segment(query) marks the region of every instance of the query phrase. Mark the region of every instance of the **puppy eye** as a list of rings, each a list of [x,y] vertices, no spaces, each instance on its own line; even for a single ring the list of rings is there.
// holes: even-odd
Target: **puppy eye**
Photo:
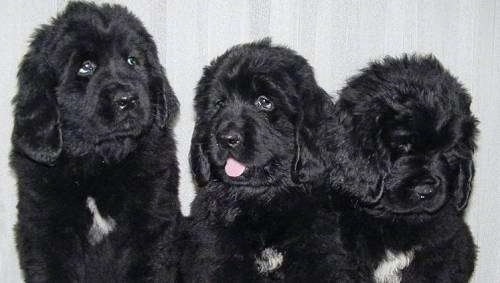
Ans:
[[[127,64],[129,64],[131,66],[135,66],[139,64],[138,60],[137,58],[133,56],[129,56],[127,59]]]
[[[81,76],[87,77],[93,75],[93,74],[97,68],[97,65],[93,62],[89,60],[83,62],[79,70],[78,71],[78,75]]]
[[[221,108],[225,106],[225,101],[224,99],[220,99],[215,102],[215,105],[217,108]]]
[[[415,149],[417,136],[407,130],[400,128],[395,128],[389,133],[388,138],[390,149],[395,153],[399,155],[411,154]]]
[[[401,143],[396,146],[397,151],[402,154],[407,154],[411,152],[413,148],[413,146],[412,144],[408,142],[409,143]]]
[[[413,152],[414,145],[413,144],[410,140],[406,139],[402,139],[404,140],[395,141],[391,142],[391,146],[395,152],[396,151],[399,154],[409,154]]]
[[[264,96],[259,96],[255,102],[255,105],[258,109],[266,111],[270,111],[272,110],[274,106],[272,102],[268,97]]]

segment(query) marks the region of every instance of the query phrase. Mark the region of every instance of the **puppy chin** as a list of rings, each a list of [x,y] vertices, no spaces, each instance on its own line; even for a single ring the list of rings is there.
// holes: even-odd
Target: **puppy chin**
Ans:
[[[382,222],[387,222],[399,224],[410,225],[419,225],[430,222],[435,218],[434,216],[424,212],[420,213],[406,214],[395,213],[390,210],[390,208],[382,209],[374,209],[364,208],[363,211],[368,215]]]
[[[112,141],[105,142],[98,145],[95,149],[97,154],[101,157],[103,162],[107,164],[115,164],[120,162],[127,158],[128,155],[135,150],[137,146],[137,142],[132,137],[124,138]]]
[[[377,219],[408,224],[420,224],[428,222],[435,218],[447,203],[445,196],[437,196],[434,200],[423,201],[420,203],[411,205],[398,203],[385,199],[382,199],[378,204],[371,206],[363,207],[363,211],[367,214]]]

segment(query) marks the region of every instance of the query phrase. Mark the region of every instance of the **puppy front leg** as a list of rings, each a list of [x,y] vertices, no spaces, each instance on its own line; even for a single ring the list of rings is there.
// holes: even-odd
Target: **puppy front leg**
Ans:
[[[52,216],[52,209],[47,207],[48,202],[35,192],[31,191],[27,193],[25,190],[20,190],[19,196],[18,213],[18,222],[16,226],[16,242],[18,247],[20,264],[26,282],[75,282],[80,272],[74,268],[83,268],[83,265],[79,265],[75,258],[75,254],[67,254],[71,251],[75,252],[77,249],[74,245],[75,237],[67,233],[71,230],[58,223],[50,222],[55,218]],[[60,231],[55,234],[55,230]]]
[[[47,237],[46,229],[33,229],[29,226],[34,226],[27,223],[20,223],[16,225],[16,232],[17,236],[16,238],[19,254],[20,266],[23,272],[25,281],[28,282],[50,282],[53,276],[50,276],[49,265],[49,261],[46,257],[46,251],[47,245],[42,244],[38,238],[34,238],[32,234],[36,234],[42,237]],[[37,230],[39,231],[32,231]]]
[[[443,246],[439,247],[433,247],[432,249],[416,254],[414,262],[403,273],[402,283],[411,283],[415,282],[428,283],[438,282],[443,283],[465,283],[469,282],[471,276],[474,268],[475,252],[475,247],[470,237],[470,233],[459,235]]]
[[[437,282],[464,283],[469,282],[470,279],[474,270],[474,263],[476,259],[476,247],[469,229],[464,222],[463,227],[460,231],[454,238],[451,245],[445,249],[447,252],[444,258],[443,269],[439,274]]]

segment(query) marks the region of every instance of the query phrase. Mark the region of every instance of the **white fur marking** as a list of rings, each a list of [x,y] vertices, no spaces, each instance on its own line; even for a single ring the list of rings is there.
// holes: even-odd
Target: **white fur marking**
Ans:
[[[94,245],[98,243],[108,234],[113,231],[116,226],[115,220],[110,217],[104,218],[101,215],[99,211],[94,198],[88,196],[87,201],[87,206],[93,216],[93,222],[88,234],[88,238],[90,245]]]
[[[377,268],[374,273],[374,278],[377,283],[397,283],[401,282],[401,276],[402,270],[410,265],[414,258],[414,250],[412,250],[405,252],[394,253],[390,250],[386,250],[386,255],[384,259],[380,262]]]
[[[257,257],[255,262],[257,267],[258,272],[263,274],[271,272],[274,270],[278,269],[283,264],[284,258],[283,254],[272,248],[265,248],[261,253],[260,257]]]

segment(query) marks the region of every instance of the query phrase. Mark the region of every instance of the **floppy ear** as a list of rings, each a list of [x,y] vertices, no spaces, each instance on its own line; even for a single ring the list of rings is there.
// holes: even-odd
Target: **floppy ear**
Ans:
[[[146,53],[150,67],[150,89],[154,96],[155,110],[155,122],[162,128],[169,126],[179,112],[179,103],[166,77],[164,69],[161,65],[158,58],[156,46],[151,40],[148,45]]]
[[[208,183],[210,176],[210,166],[209,161],[200,138],[199,136],[196,136],[198,131],[197,130],[198,127],[195,127],[194,134],[193,138],[192,138],[189,156],[190,158],[190,165],[193,177],[195,182],[198,187],[203,187]]]
[[[59,119],[60,119],[55,94],[55,89],[57,82],[44,56],[35,50],[35,42],[31,45],[32,50],[27,53],[20,65],[18,75],[18,92],[13,101],[14,107],[14,126],[12,136],[13,149],[24,154],[34,161],[48,165],[54,164],[62,150],[62,136]]]
[[[461,162],[459,170],[459,174],[457,180],[457,187],[455,192],[456,206],[459,211],[463,211],[467,206],[472,187],[472,184],[475,171],[474,166],[472,159],[466,159]]]
[[[309,99],[306,99],[302,102],[303,108],[297,116],[296,121],[295,144],[295,154],[292,171],[292,180],[296,183],[305,183],[323,180],[326,173],[326,167],[323,160],[324,150],[324,146],[321,141],[325,132],[327,120],[327,111],[332,110],[333,103],[329,100],[329,96],[320,88],[316,87],[313,94],[309,94]]]
[[[318,156],[318,152],[311,150],[311,146],[308,145],[309,142],[305,141],[301,134],[299,133],[299,129],[296,134],[295,147],[295,155],[293,163],[292,176],[292,180],[296,183],[307,183],[312,182],[316,180],[321,180],[323,175],[325,172],[325,167],[323,163]]]
[[[208,103],[207,99],[210,86],[214,78],[214,73],[218,65],[217,61],[213,61],[211,64],[203,69],[203,74],[196,88],[196,95],[194,101],[195,112],[197,116],[192,138],[189,156],[190,156],[190,165],[193,178],[198,187],[202,187],[206,185],[210,179],[211,172],[210,171],[210,165],[207,154],[207,140],[209,137],[209,126],[202,122],[205,121],[209,121],[210,118],[201,116],[206,112]]]
[[[157,71],[153,78],[152,89],[155,99],[155,111],[156,123],[162,128],[168,127],[177,115],[179,111],[179,103],[164,74],[162,68],[158,71]]]

